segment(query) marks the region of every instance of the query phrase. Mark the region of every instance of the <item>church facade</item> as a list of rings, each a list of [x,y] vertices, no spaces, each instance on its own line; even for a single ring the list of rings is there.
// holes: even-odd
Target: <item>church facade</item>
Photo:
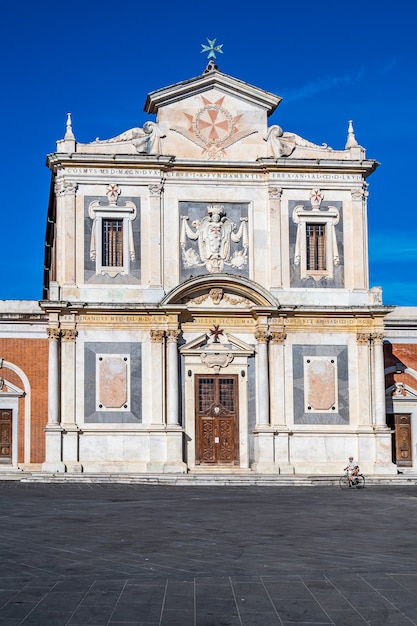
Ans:
[[[367,474],[397,473],[391,437],[398,425],[398,441],[404,443],[399,414],[408,413],[409,466],[417,463],[414,452],[417,388],[414,364],[415,327],[382,304],[381,289],[369,287],[367,244],[367,179],[379,164],[365,155],[349,122],[345,148],[338,150],[316,145],[267,121],[280,103],[280,97],[225,74],[211,60],[202,75],[155,91],[146,98],[145,111],[155,119],[115,137],[83,144],[76,141],[68,115],[66,134],[46,161],[53,177],[46,232],[44,295],[42,301],[22,317],[29,329],[42,325],[42,364],[48,407],[38,418],[44,424],[43,440],[30,458],[30,434],[18,425],[25,407],[15,411],[14,439],[26,440],[26,456],[16,448],[8,457],[11,465],[38,463],[43,472],[142,473],[194,473],[324,474],[339,473],[351,453]],[[400,353],[388,350],[386,320],[390,316],[394,342],[409,346]],[[15,333],[17,326],[2,315],[0,350],[5,332]],[[23,390],[10,377],[10,391]],[[7,382],[0,403],[7,404]]]

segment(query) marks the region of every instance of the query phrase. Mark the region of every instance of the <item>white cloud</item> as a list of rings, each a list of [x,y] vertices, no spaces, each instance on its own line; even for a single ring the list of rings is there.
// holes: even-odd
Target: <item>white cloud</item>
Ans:
[[[320,77],[316,78],[314,81],[311,81],[296,89],[291,90],[286,93],[284,97],[286,102],[294,101],[310,97],[319,93],[330,90],[341,85],[352,84],[359,81],[364,77],[365,73],[363,69],[359,69],[357,72],[338,76]],[[284,93],[284,90],[280,90]]]
[[[362,67],[350,72],[336,76],[319,77],[295,89],[291,89],[285,93],[285,89],[280,88],[287,102],[300,100],[338,87],[342,85],[351,85],[359,82],[363,80],[368,76],[378,74],[384,76],[391,73],[397,69],[397,59],[393,57],[377,68],[370,68]]]

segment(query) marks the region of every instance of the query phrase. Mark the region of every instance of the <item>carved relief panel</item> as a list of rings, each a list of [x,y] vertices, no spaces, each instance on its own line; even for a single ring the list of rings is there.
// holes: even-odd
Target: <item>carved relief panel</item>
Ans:
[[[221,273],[228,273],[248,277],[249,273],[248,263],[249,259],[248,204],[228,203],[215,203],[211,204],[196,202],[180,202],[180,270],[181,280],[203,274],[215,275]]]

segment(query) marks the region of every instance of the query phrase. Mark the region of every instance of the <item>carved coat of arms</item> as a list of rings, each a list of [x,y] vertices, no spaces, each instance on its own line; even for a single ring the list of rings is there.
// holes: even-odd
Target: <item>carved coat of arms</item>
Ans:
[[[245,267],[247,263],[248,242],[247,217],[240,218],[241,222],[238,229],[236,224],[228,218],[225,214],[223,205],[216,204],[207,206],[207,214],[201,221],[193,220],[191,229],[187,221],[188,216],[181,216],[182,223],[180,241],[183,264],[187,268],[205,266],[209,273],[222,273],[226,265],[238,269]],[[198,252],[192,247],[187,248],[187,238],[193,241],[198,241]],[[241,243],[241,247],[231,253],[231,242]]]

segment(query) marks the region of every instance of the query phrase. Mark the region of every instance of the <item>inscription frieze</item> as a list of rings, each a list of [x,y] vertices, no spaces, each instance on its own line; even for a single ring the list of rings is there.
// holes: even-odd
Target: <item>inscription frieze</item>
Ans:
[[[80,314],[77,318],[77,323],[86,324],[142,324],[147,325],[151,323],[163,323],[167,320],[159,316],[149,315],[138,315],[120,314],[121,315],[114,314],[110,315],[90,314],[92,315],[84,314]],[[60,318],[64,321],[67,316]],[[73,316],[68,316],[71,320]]]
[[[252,326],[256,323],[254,319],[246,319],[242,318],[236,319],[232,319],[229,317],[196,317],[194,321],[194,325],[199,324],[211,325],[230,326]]]
[[[65,170],[69,173],[80,175],[117,175],[133,177],[138,177],[161,176],[161,171],[157,169],[143,169],[121,168],[109,168],[77,167],[72,167]]]
[[[239,172],[193,171],[171,171],[163,174],[167,179],[227,181],[252,181],[271,180],[290,181],[294,180],[301,181],[309,181],[314,182],[319,181],[362,182],[363,178],[360,174],[314,173],[280,172],[260,173]],[[155,169],[114,168],[93,167],[69,167],[65,169],[66,173],[87,176],[95,176],[99,175],[112,176],[122,176],[136,178],[157,177],[161,177],[161,170]]]
[[[203,180],[247,180],[264,180],[269,177],[265,174],[235,172],[195,172],[197,171],[191,172],[173,171],[175,172],[166,172],[166,178],[184,179]]]
[[[286,322],[286,326],[293,326],[297,327],[308,326],[326,326],[330,327],[345,326],[350,326],[354,327],[359,326],[372,327],[372,322],[365,320],[360,320],[351,318],[349,319],[327,318],[304,318],[300,319],[288,319]]]
[[[326,181],[332,180],[333,181],[362,181],[362,176],[359,174],[326,174],[322,173],[318,174],[312,173],[271,172],[269,176],[271,179],[288,180],[294,180],[317,181],[325,180]]]

